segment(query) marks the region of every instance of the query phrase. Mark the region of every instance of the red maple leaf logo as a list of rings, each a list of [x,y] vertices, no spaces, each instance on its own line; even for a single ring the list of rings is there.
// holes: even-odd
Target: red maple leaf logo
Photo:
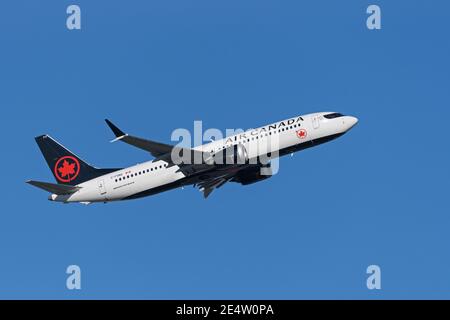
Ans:
[[[305,129],[301,129],[297,131],[297,136],[301,139],[305,138],[307,134],[307,133]]]
[[[80,171],[80,167],[78,159],[72,156],[64,156],[59,158],[54,167],[54,174],[57,180],[61,182],[66,183],[76,179]]]
[[[58,167],[58,172],[59,172],[61,177],[68,177],[75,174],[75,163],[70,163],[66,160],[64,160],[63,163],[62,167]]]

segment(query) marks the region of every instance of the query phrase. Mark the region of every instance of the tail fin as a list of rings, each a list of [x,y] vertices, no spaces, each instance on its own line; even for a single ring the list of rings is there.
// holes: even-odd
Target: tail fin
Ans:
[[[68,150],[48,135],[42,135],[35,138],[38,145],[49,167],[57,182],[60,184],[76,185],[102,175],[115,171],[120,169],[100,169],[93,167]]]

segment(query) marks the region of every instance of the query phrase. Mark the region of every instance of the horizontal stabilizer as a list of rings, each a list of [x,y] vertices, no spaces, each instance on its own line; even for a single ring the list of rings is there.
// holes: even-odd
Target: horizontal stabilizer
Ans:
[[[34,186],[55,194],[60,195],[65,195],[74,193],[80,189],[82,188],[80,187],[70,185],[56,184],[52,183],[44,182],[30,180],[26,182]]]

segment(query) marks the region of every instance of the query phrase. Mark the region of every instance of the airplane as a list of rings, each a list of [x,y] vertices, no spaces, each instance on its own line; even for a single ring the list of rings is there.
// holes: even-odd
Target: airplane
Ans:
[[[141,138],[127,134],[106,118],[105,121],[116,137],[113,141],[121,141],[148,152],[153,156],[153,160],[125,168],[114,168],[106,169],[93,167],[63,146],[47,134],[38,136],[35,139],[57,183],[53,183],[29,180],[25,182],[51,193],[47,199],[55,202],[88,204],[99,202],[108,202],[141,198],[180,187],[192,185],[200,190],[205,198],[229,181],[247,185],[270,178],[272,171],[270,160],[325,143],[342,136],[358,123],[358,118],[351,116],[347,116],[337,112],[320,112],[295,117],[233,135],[192,148],[187,148],[176,145],[171,145]]]

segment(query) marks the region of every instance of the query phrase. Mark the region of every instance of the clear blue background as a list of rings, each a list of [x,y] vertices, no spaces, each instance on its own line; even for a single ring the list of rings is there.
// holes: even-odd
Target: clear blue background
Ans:
[[[249,1],[245,0],[145,1],[16,1],[3,2],[0,14],[0,101],[2,121],[0,244],[0,298],[450,298],[449,134],[450,104],[450,6],[448,1]],[[206,202],[195,188],[179,189],[140,200],[87,206],[47,202],[47,194],[24,183],[28,179],[54,181],[33,137],[47,132],[85,159],[99,167],[126,166],[151,159],[147,153],[121,143],[109,144],[112,134],[102,120],[107,116],[129,133],[169,143],[172,129],[193,127],[193,120],[202,120],[205,128],[250,128],[308,112],[331,110],[359,117],[359,125],[337,141],[281,159],[280,173],[267,181],[246,187],[231,183],[216,191]],[[369,31],[366,27],[366,7],[373,2],[382,7],[382,31]],[[66,30],[66,7],[75,2],[82,9],[82,31]],[[65,286],[67,265],[78,264],[82,271],[82,291],[68,291]],[[373,263],[382,268],[382,291],[366,289],[366,268]]]

